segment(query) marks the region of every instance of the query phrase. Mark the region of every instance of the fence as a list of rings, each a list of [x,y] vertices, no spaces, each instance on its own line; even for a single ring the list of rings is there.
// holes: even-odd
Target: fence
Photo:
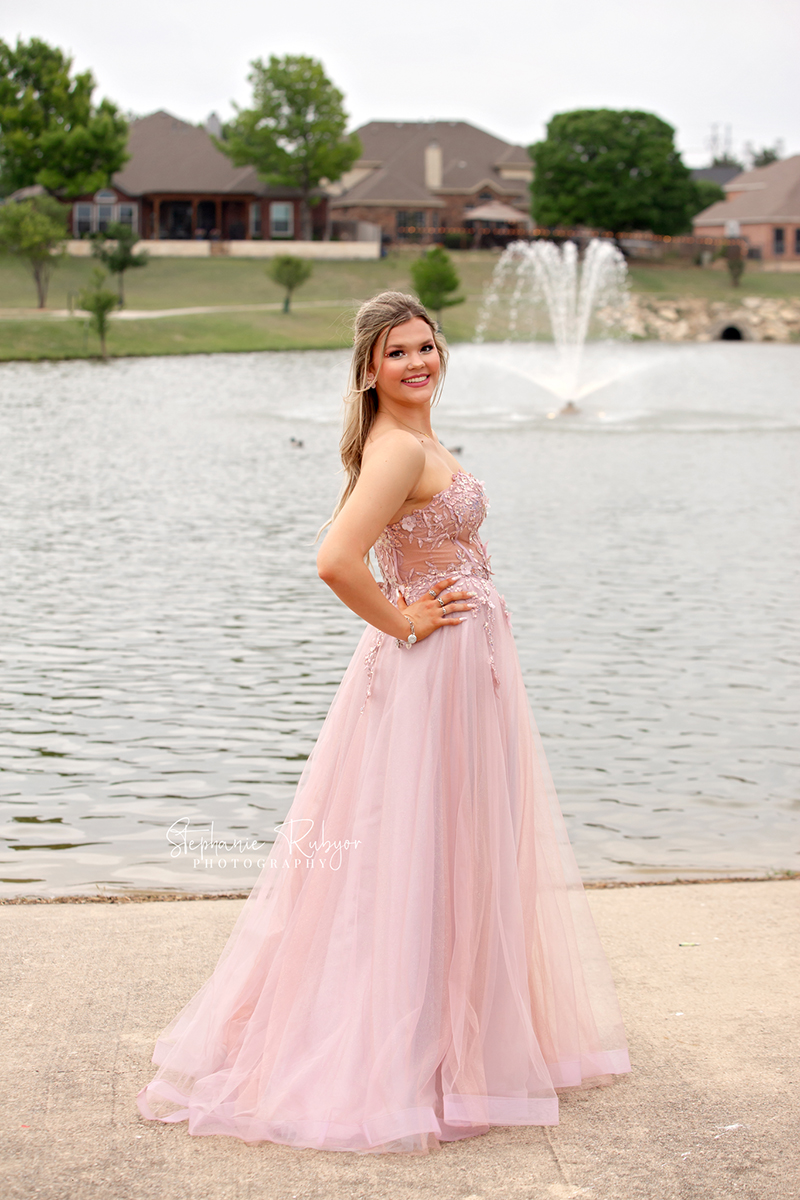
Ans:
[[[745,238],[684,235],[669,236],[640,231],[613,232],[583,228],[549,227],[528,228],[521,223],[517,226],[499,224],[491,228],[468,226],[402,226],[397,229],[398,238],[407,242],[443,244],[453,249],[505,247],[511,241],[551,240],[556,241],[573,240],[582,248],[593,238],[614,240],[628,256],[654,259],[663,258],[667,253],[684,257],[695,257],[705,251],[713,253],[725,246],[740,244],[743,254],[747,254],[748,244]]]

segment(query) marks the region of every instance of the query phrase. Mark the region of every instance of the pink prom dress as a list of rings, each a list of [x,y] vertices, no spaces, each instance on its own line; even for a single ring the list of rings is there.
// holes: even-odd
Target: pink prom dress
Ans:
[[[292,805],[211,976],[158,1037],[153,1058],[159,1070],[136,1098],[144,1118],[188,1123],[188,1132],[338,1151],[427,1153],[440,1143],[486,1133],[491,1126],[550,1125],[558,1123],[557,1091],[631,1070],[614,985],[590,913],[526,695],[506,605],[492,583],[488,556],[478,534],[487,507],[482,483],[461,470],[428,504],[386,527],[375,546],[386,596],[417,600],[437,581],[453,574],[476,595],[462,625],[446,626],[410,648],[367,626],[303,771]]]

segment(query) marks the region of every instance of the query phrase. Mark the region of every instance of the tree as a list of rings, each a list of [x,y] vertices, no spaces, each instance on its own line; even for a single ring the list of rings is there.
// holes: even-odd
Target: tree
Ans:
[[[775,162],[780,161],[783,150],[783,143],[779,140],[771,147],[763,147],[757,150],[753,144],[748,143],[746,147],[751,164],[751,169],[763,167],[770,165]]]
[[[414,261],[410,267],[413,285],[423,305],[436,311],[438,322],[441,326],[441,315],[444,308],[464,303],[465,297],[450,295],[460,287],[460,279],[453,265],[450,257],[441,246],[436,246]]]
[[[295,289],[303,284],[311,276],[313,269],[313,264],[307,260],[290,255],[278,255],[269,264],[266,269],[268,275],[276,283],[285,289],[283,308],[283,313],[289,313],[292,294]]]
[[[45,308],[51,273],[62,257],[67,231],[64,207],[58,201],[46,196],[39,196],[23,202],[7,202],[0,207],[0,249],[25,261],[32,272],[37,290],[39,308]]]
[[[742,276],[745,270],[745,262],[743,256],[741,243],[737,241],[732,241],[725,243],[722,252],[725,256],[730,278],[733,286],[738,288]]]
[[[123,280],[124,272],[129,269],[146,266],[148,261],[148,251],[143,251],[138,254],[133,254],[133,246],[139,242],[139,235],[128,225],[111,223],[105,234],[94,235],[92,247],[92,255],[97,258],[110,273],[118,275],[119,308],[124,306],[124,287]]]
[[[742,162],[737,159],[727,150],[722,153],[713,157],[711,167],[735,168],[740,172],[744,170],[744,166]]]
[[[89,314],[89,325],[98,335],[100,340],[102,360],[107,361],[107,350],[106,341],[109,323],[109,316],[111,312],[117,305],[117,297],[114,292],[104,287],[106,273],[100,268],[96,268],[92,274],[92,286],[79,295],[78,302],[81,308]]]
[[[724,189],[718,184],[710,180],[695,180],[695,187],[697,191],[697,201],[698,207],[695,212],[703,211],[713,204],[726,199],[726,195]]]
[[[224,126],[224,140],[215,140],[219,148],[238,166],[253,165],[264,180],[271,184],[299,189],[301,196],[301,236],[308,241],[311,237],[311,205],[315,200],[312,193],[324,179],[331,182],[338,180],[361,154],[361,145],[356,135],[345,136],[347,117],[343,107],[343,95],[326,76],[322,64],[310,57],[288,55],[281,59],[271,56],[267,67],[260,58],[253,61],[248,79],[253,87],[253,108],[237,110],[237,117]]]
[[[618,232],[640,229],[671,236],[691,229],[691,218],[699,209],[698,190],[674,145],[672,126],[647,111],[581,110],[558,114],[548,123],[546,139],[530,147],[529,152],[536,166],[532,188],[532,214],[539,225],[584,226]]]
[[[35,37],[26,44],[18,39],[15,50],[0,40],[0,184],[5,195],[21,187],[39,184],[58,198],[73,198],[107,185],[111,175],[127,161],[128,124],[112,102],[103,99],[95,108],[90,100],[96,85],[90,70],[71,77],[72,59]]]

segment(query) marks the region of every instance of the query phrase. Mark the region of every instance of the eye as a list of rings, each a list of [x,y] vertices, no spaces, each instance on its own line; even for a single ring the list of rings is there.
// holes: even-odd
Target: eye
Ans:
[[[421,347],[421,352],[429,352],[434,349],[434,345],[431,343],[427,343]]]

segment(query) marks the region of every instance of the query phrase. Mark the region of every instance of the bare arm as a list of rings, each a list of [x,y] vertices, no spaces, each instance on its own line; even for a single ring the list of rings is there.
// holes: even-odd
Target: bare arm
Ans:
[[[451,613],[444,617],[440,604],[429,596],[406,607],[401,600],[399,610],[385,597],[365,562],[364,557],[392,516],[414,490],[425,465],[424,451],[413,435],[398,430],[383,435],[364,457],[361,472],[353,491],[330,528],[317,557],[318,574],[346,605],[369,624],[391,636],[405,640],[411,630],[404,611],[412,618],[418,640],[422,640],[443,624],[458,624],[461,617],[451,615],[453,611],[472,607],[464,603],[452,603],[468,596],[468,592],[448,592]]]

